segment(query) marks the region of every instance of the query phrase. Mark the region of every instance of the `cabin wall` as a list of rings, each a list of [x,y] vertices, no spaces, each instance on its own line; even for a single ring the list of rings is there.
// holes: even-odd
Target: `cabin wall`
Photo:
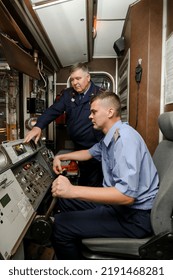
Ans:
[[[173,15],[172,17],[173,11],[173,1],[171,0],[167,0],[167,39],[169,36],[173,31]]]
[[[158,143],[159,136],[158,122],[158,118],[160,111],[160,99],[161,77],[161,68],[162,46],[162,23],[163,5],[162,0],[141,0],[129,8],[122,36],[123,35],[125,38],[125,53],[130,47],[130,74],[129,97],[129,123],[138,130],[144,139],[152,155]],[[142,79],[139,88],[135,80],[135,69],[138,63],[138,58],[142,58]],[[121,60],[119,64],[121,66]]]

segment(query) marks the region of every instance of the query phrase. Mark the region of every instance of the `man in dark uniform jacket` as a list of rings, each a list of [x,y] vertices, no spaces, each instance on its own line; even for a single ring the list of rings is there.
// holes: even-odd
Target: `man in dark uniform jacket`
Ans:
[[[54,120],[65,112],[66,112],[66,118],[67,130],[70,137],[74,144],[75,150],[88,149],[94,145],[95,143],[99,142],[103,135],[100,131],[93,130],[93,126],[89,118],[90,112],[90,98],[94,95],[98,94],[101,89],[92,82],[90,76],[88,68],[86,64],[82,63],[79,63],[72,66],[70,70],[70,77],[71,87],[64,90],[59,100],[49,107],[45,111],[38,119],[36,124],[30,132],[28,132],[23,142],[28,142],[35,137],[35,142],[36,144],[41,136],[41,131],[49,124]],[[79,183],[80,185],[91,186],[102,186],[102,181],[103,177],[100,163],[96,159],[92,159],[89,161],[79,163],[80,174]]]

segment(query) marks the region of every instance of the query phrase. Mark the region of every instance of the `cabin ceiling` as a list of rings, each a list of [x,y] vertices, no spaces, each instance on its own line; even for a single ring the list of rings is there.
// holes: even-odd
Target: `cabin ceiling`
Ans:
[[[16,36],[13,37],[12,33],[25,35],[25,40],[20,36],[19,40],[20,48],[25,42],[24,50],[32,56],[37,49],[38,53],[43,59],[49,68],[54,70],[71,65],[76,62],[87,62],[94,58],[114,58],[118,57],[113,47],[114,42],[121,37],[122,32],[126,16],[129,6],[138,1],[130,0],[51,0],[47,1],[43,0],[26,0],[20,1],[16,0],[0,1],[0,2],[9,14],[7,19],[13,20],[18,27],[13,28],[11,33],[0,20],[0,33],[6,33],[11,39],[16,41]],[[3,59],[3,52],[0,47],[0,59]],[[27,47],[28,45],[32,48]]]
[[[136,1],[129,0],[125,0],[121,1],[117,0],[98,0],[96,17],[97,21],[96,27],[97,33],[96,37],[94,41],[94,46],[93,57],[96,58],[110,58],[115,57],[117,56],[113,48],[113,45],[115,41],[121,37],[122,32],[127,12],[130,4],[134,3]]]

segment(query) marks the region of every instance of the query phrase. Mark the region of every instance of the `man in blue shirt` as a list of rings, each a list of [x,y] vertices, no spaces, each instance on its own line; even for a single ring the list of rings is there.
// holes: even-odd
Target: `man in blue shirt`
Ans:
[[[89,105],[91,96],[98,94],[100,92],[101,88],[97,86],[92,82],[87,65],[84,63],[78,63],[71,66],[70,71],[70,82],[72,87],[65,89],[62,94],[59,100],[49,107],[45,111],[38,119],[37,122],[31,131],[27,133],[24,142],[29,142],[33,138],[35,138],[35,142],[36,144],[41,136],[42,130],[49,124],[54,120],[65,112],[66,114],[66,120],[67,130],[71,140],[73,141],[75,150],[88,149],[100,140],[103,136],[102,132],[93,129],[92,123],[89,118],[90,112],[90,105]],[[80,175],[79,182],[81,185],[98,186],[102,183],[103,176],[101,166],[101,164],[94,158],[87,162],[79,162]],[[62,137],[59,134],[58,137]]]
[[[90,118],[94,128],[103,132],[105,136],[101,141],[89,149],[61,155],[54,156],[54,169],[61,171],[61,160],[88,160],[94,158],[102,162],[103,176],[104,174],[103,185],[99,188],[93,188],[86,186],[75,186],[65,177],[61,175],[53,182],[52,189],[52,196],[59,197],[60,213],[55,216],[53,240],[54,248],[58,259],[77,259],[81,258],[80,251],[80,241],[82,238],[101,237],[127,237],[142,238],[152,234],[152,230],[150,220],[150,212],[156,195],[158,190],[158,175],[152,159],[144,141],[137,131],[126,123],[122,123],[121,118],[121,105],[118,96],[110,92],[103,92],[91,99]]]

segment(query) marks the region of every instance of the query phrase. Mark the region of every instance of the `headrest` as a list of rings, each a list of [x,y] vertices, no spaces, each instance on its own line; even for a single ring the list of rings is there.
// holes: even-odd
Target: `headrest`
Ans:
[[[158,119],[158,121],[159,127],[161,131],[167,140],[173,141],[173,111],[169,112],[166,112],[160,115]]]

